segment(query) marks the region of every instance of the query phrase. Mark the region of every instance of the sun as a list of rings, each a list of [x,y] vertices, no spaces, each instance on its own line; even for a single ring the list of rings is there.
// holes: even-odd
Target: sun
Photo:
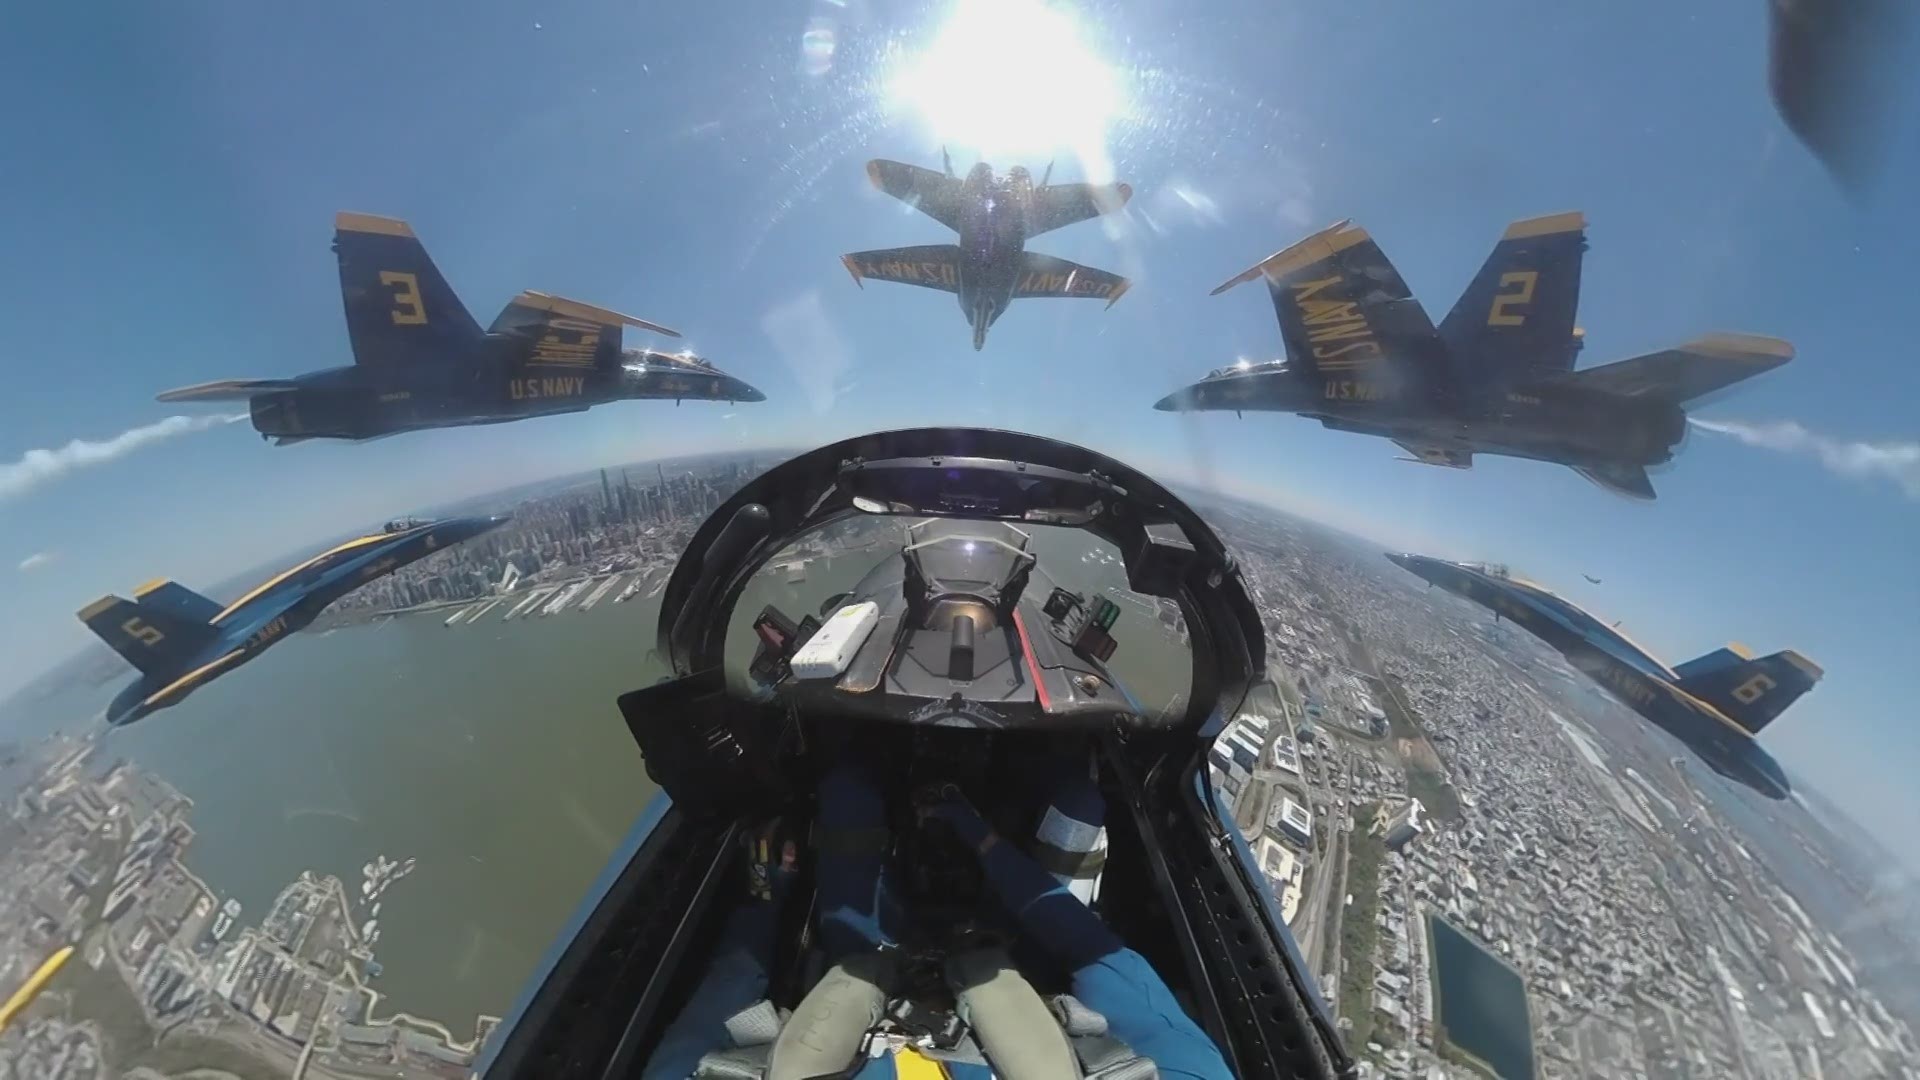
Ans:
[[[1110,170],[1105,149],[1109,126],[1123,113],[1125,92],[1118,71],[1089,47],[1071,11],[1036,0],[958,0],[926,50],[903,56],[886,88],[889,110],[914,116],[935,139],[951,147],[974,149],[983,159],[1000,160],[1067,153],[1078,156],[1091,181],[1108,178],[1094,173]]]

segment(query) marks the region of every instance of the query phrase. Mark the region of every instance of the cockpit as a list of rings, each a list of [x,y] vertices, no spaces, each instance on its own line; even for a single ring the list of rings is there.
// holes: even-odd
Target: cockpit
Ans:
[[[1289,365],[1283,360],[1252,362],[1243,359],[1233,364],[1211,370],[1206,377],[1209,380],[1227,378],[1254,373],[1277,373],[1286,371]]]

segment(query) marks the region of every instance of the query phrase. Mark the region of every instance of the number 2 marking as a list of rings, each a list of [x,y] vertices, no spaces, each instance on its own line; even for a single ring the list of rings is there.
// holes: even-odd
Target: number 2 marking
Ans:
[[[1511,314],[1506,311],[1510,306],[1522,306],[1531,302],[1538,277],[1538,271],[1518,271],[1503,274],[1500,280],[1500,292],[1495,294],[1488,321],[1488,326],[1519,326],[1524,324],[1525,318],[1524,314]],[[1509,286],[1519,286],[1514,291],[1508,292]]]
[[[379,276],[381,284],[387,286],[398,286],[393,295],[394,307],[391,313],[392,322],[397,325],[424,325],[427,321],[418,287],[417,276],[411,272],[381,271]]]

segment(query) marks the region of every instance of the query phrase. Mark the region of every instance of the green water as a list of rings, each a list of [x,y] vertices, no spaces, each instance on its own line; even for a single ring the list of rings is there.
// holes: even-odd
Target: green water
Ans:
[[[382,1006],[442,1020],[455,1032],[469,1031],[477,1013],[502,1013],[627,828],[655,792],[614,703],[619,693],[654,681],[661,669],[646,658],[653,642],[658,602],[639,599],[615,606],[608,597],[593,609],[502,623],[503,605],[475,625],[444,626],[445,611],[302,635],[198,690],[185,703],[110,734],[104,751],[145,765],[195,800],[195,839],[185,861],[217,891],[243,902],[243,924],[256,924],[281,888],[306,868],[340,877],[357,898],[363,865],[377,854],[418,860],[415,871],[386,890],[379,915]],[[112,689],[73,692],[24,706],[29,715],[0,718],[5,730],[45,729],[87,716]]]
[[[1436,915],[1428,917],[1438,985],[1436,1004],[1437,1021],[1449,1042],[1492,1067],[1503,1080],[1533,1080],[1534,1064],[1526,991],[1520,976],[1470,937]]]

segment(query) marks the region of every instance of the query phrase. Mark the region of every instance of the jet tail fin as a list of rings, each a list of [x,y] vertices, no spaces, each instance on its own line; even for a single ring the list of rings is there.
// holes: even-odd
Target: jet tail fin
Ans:
[[[160,581],[141,588],[138,602],[108,594],[76,613],[83,623],[139,671],[150,674],[179,670],[217,633],[203,614],[213,602],[171,582]]]
[[[484,335],[405,221],[343,211],[337,215],[334,241],[350,342],[356,363],[373,367],[454,362]]]
[[[1438,329],[1452,356],[1460,358],[1467,381],[1479,385],[1497,384],[1529,371],[1565,372],[1572,370],[1582,339],[1575,324],[1585,240],[1583,213],[1569,212],[1513,222]]]
[[[1676,667],[1679,689],[1710,704],[1751,733],[1757,734],[1824,675],[1821,668],[1794,650],[1786,650],[1753,660],[1738,645],[1721,648]]]
[[[1573,373],[1570,377],[1575,385],[1625,396],[1655,397],[1678,403],[1687,403],[1789,362],[1795,354],[1792,345],[1784,340],[1748,334],[1712,333],[1676,347]]]

